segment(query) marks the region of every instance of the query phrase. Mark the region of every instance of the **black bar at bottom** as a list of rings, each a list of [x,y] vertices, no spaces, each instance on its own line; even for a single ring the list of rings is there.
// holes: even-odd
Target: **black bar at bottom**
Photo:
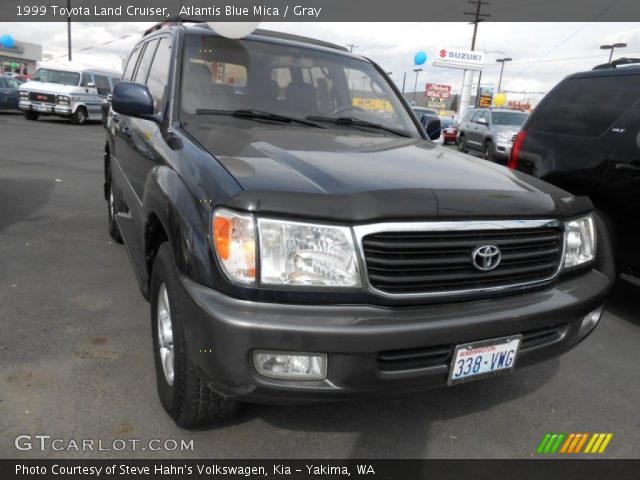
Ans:
[[[563,459],[499,460],[260,460],[106,460],[34,460],[0,459],[0,480],[28,480],[151,479],[155,480],[192,479],[196,480],[215,479],[231,480],[263,478],[297,480],[328,479],[427,480],[458,480],[463,479],[486,480],[600,480],[608,478],[618,480],[637,480],[640,469],[640,460]]]

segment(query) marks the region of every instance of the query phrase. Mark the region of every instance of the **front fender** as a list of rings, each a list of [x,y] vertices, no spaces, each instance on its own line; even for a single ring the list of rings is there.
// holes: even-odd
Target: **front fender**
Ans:
[[[143,202],[144,230],[144,247],[147,260],[147,275],[151,271],[153,240],[150,236],[149,228],[155,217],[160,222],[171,244],[178,269],[196,282],[207,285],[211,285],[211,267],[213,263],[209,247],[209,239],[208,226],[209,218],[207,210],[201,207],[199,203],[176,172],[165,166],[158,166],[153,168],[148,176],[145,184]]]

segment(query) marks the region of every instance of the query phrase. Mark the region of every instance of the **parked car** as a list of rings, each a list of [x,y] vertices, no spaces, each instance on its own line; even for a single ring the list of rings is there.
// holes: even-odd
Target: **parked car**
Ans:
[[[459,126],[458,145],[460,151],[465,153],[469,150],[481,152],[484,159],[506,164],[515,136],[529,115],[520,111],[497,109],[471,109],[465,115]]]
[[[616,248],[617,268],[640,276],[640,225],[637,220],[640,202],[640,66],[615,68],[615,63],[608,68],[574,74],[561,81],[538,105],[516,139],[509,163],[510,167],[540,178],[576,195],[588,195],[612,233]]]
[[[21,82],[13,77],[2,75],[0,75],[0,110],[18,110],[18,89]]]
[[[457,142],[458,132],[458,124],[454,119],[450,118],[441,118],[441,130],[443,143],[445,144],[448,142]]]
[[[32,80],[21,85],[19,96],[19,106],[27,120],[37,120],[40,115],[55,115],[68,118],[75,124],[82,125],[88,120],[99,120],[103,117],[101,107],[103,99],[112,91],[112,86],[120,79],[120,73],[114,70],[89,68],[71,64],[57,65],[43,65],[36,70]]]
[[[441,129],[441,120],[435,110],[419,107],[412,106],[411,109],[416,116],[421,126],[423,127],[429,138],[442,144]]]
[[[593,215],[591,203],[534,178],[432,144],[402,95],[376,64],[337,45],[301,37],[259,30],[241,41],[221,38],[205,24],[170,23],[151,28],[132,50],[121,82],[114,87],[107,121],[104,169],[109,234],[126,245],[142,292],[151,304],[151,324],[158,390],[162,405],[178,425],[190,428],[229,419],[241,401],[276,402],[332,400],[421,390],[493,376],[558,355],[585,339],[598,324],[611,280],[600,271],[610,258],[606,231]],[[354,97],[364,93],[385,107],[382,112],[354,106]],[[355,87],[349,76],[364,80]]]

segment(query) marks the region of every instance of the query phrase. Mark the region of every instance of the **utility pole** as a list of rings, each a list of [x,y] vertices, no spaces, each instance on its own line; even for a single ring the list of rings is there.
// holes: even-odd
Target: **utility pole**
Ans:
[[[403,96],[405,92],[406,75],[406,70],[403,74],[402,92]]]
[[[358,48],[358,45],[352,44],[348,44],[345,46],[349,47],[349,52],[352,53],[354,48]]]
[[[475,12],[464,12],[465,15],[473,16],[473,21],[471,22],[474,26],[471,47],[471,51],[475,50],[478,26],[479,22],[483,21],[492,15],[482,13],[483,6],[489,5],[491,2],[480,0],[468,0],[468,4],[475,5]],[[462,89],[461,94],[461,99],[459,107],[459,117],[463,117],[470,104],[470,100],[473,75],[473,70],[465,70],[464,72]]]
[[[424,69],[421,68],[417,68],[413,70],[416,74],[414,90],[413,95],[413,104],[415,104],[415,100],[417,87],[418,77],[419,73]]]
[[[71,33],[71,20],[69,15],[67,22],[68,45],[68,60],[70,61],[72,60]],[[71,0],[67,0],[67,12],[71,12],[70,1]]]

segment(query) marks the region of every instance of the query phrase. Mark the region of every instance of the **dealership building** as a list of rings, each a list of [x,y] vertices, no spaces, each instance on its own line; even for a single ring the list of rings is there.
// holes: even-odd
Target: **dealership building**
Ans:
[[[15,40],[13,45],[9,48],[0,45],[0,72],[4,73],[9,72],[15,72],[33,74],[36,68],[36,62],[42,61],[42,46],[40,45]]]

